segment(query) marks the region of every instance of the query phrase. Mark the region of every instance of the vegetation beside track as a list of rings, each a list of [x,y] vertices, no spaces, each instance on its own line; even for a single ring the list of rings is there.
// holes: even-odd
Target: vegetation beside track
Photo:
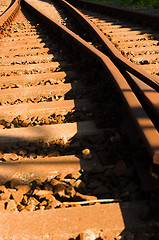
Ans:
[[[123,5],[128,5],[133,6],[131,5],[136,6],[147,6],[155,8],[159,8],[159,1],[157,0],[114,0],[117,2]]]
[[[155,13],[159,14],[159,0],[90,0],[92,1],[108,3],[108,4],[124,7],[131,7],[133,9],[139,10],[141,11]]]

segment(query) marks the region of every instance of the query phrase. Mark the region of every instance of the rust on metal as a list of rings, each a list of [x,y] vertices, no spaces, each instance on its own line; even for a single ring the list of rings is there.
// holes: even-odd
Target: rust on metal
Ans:
[[[159,154],[158,156],[159,150],[159,138],[158,131],[155,129],[153,124],[149,118],[146,112],[144,111],[142,106],[133,93],[131,89],[128,84],[126,84],[125,80],[123,77],[119,78],[119,76],[123,76],[120,73],[115,70],[115,68],[111,62],[108,58],[105,62],[114,78],[122,94],[126,100],[129,105],[128,108],[132,117],[132,119],[134,119],[138,126],[137,128],[141,130],[141,135],[144,140],[145,143],[149,150],[149,152],[154,161],[157,162],[159,158]],[[109,50],[116,58],[117,59],[125,65],[127,70],[131,71],[130,72],[141,80],[143,80],[149,85],[157,91],[159,90],[158,81],[154,76],[152,76],[146,72],[143,71],[124,57],[121,54],[113,45],[94,24],[90,21],[78,10],[65,1],[64,0],[60,0],[63,4],[67,5],[67,7],[74,11],[77,17],[83,20],[84,18],[84,22],[88,24],[89,28],[91,26],[92,30],[100,37],[105,45]],[[155,113],[156,111],[156,102],[154,105]],[[105,56],[101,56],[101,57],[104,61]],[[157,104],[158,106],[158,99],[156,99]],[[94,49],[94,51],[99,51],[95,49]],[[101,51],[99,55],[102,55]],[[157,111],[157,117],[158,115],[158,109]],[[131,111],[130,109],[131,106]]]
[[[122,66],[122,68],[123,68],[131,73],[135,76],[137,77],[154,88],[159,92],[159,90],[158,79],[153,76],[131,62],[126,59],[114,46],[105,35],[101,32],[99,28],[87,18],[78,10],[70,4],[68,3],[64,0],[59,0],[63,3],[73,10],[78,18],[83,21],[88,25],[89,29],[91,29],[98,37],[101,42],[102,40],[102,42],[110,55],[114,61]],[[79,1],[79,3],[81,2],[85,2],[83,1]]]
[[[132,121],[136,127],[144,145],[154,163],[159,163],[159,135],[152,122],[124,77],[109,58],[67,28],[58,23],[34,5],[34,1],[24,0],[23,4],[28,7],[30,11],[48,24],[51,31],[60,32],[65,41],[69,41],[70,45],[75,46],[90,59],[101,67],[100,73],[105,80],[98,79],[97,85],[88,86],[90,75],[79,75],[75,73],[78,68],[71,72],[68,62],[63,61],[53,62],[54,55],[47,51],[51,49],[46,48],[46,52],[40,48],[45,46],[33,40],[38,39],[34,31],[26,31],[30,42],[25,55],[23,55],[27,45],[24,38],[26,32],[15,33],[11,38],[15,38],[11,52],[15,50],[15,55],[10,54],[8,50],[9,41],[3,41],[6,49],[0,49],[5,58],[0,59],[1,86],[0,107],[2,113],[0,117],[0,174],[1,178],[0,195],[0,213],[6,213],[1,222],[0,234],[3,239],[8,236],[17,240],[21,237],[21,230],[25,238],[50,238],[54,239],[83,238],[82,232],[87,230],[96,231],[98,235],[90,235],[95,233],[88,233],[93,239],[111,237],[121,233],[125,229],[133,229],[144,223],[137,217],[143,203],[135,203],[135,207],[132,202],[124,204],[119,199],[130,200],[140,199],[141,193],[137,184],[129,181],[133,175],[134,168],[127,166],[125,159],[131,147],[127,137],[119,132],[118,119],[120,125],[120,121],[115,115],[116,125],[101,125],[101,121],[106,121],[116,104],[108,106],[112,109],[105,109],[99,107],[105,97],[99,95],[106,95],[107,88],[112,86],[112,98],[123,100],[122,108],[128,112]],[[149,92],[150,86],[143,94],[148,106],[152,104],[155,116],[158,114],[158,105],[153,96]],[[31,46],[38,47],[35,51],[29,51]],[[99,205],[81,207],[86,204],[101,204]],[[19,222],[23,222],[22,228],[17,228]],[[103,91],[96,88],[102,83]],[[56,208],[49,211],[41,211],[49,208]],[[120,154],[115,152],[119,145]],[[77,111],[77,117],[71,113]],[[129,77],[136,78],[128,72]],[[104,229],[106,236],[101,235]],[[66,81],[67,74],[71,77]],[[75,206],[80,206],[80,208],[74,208],[73,201]],[[70,82],[72,76],[77,76]],[[115,87],[118,87],[119,97]],[[48,222],[54,217],[54,222]],[[86,86],[82,83],[86,79]],[[96,115],[92,117],[95,109]],[[93,103],[96,107],[92,110]],[[9,215],[9,211],[15,214]],[[142,92],[145,87],[141,86]],[[111,121],[115,120],[112,115]],[[102,117],[105,113],[106,118]],[[17,211],[21,212],[18,216]],[[84,112],[79,114],[80,110]]]
[[[8,24],[11,20],[12,19],[13,19],[15,15],[20,8],[20,0],[15,0],[9,9],[7,9],[7,11],[3,14],[0,16],[0,33],[2,34],[4,30],[5,25],[9,25]]]

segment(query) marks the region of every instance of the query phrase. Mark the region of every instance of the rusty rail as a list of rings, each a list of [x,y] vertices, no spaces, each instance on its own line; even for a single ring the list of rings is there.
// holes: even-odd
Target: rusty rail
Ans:
[[[155,129],[153,124],[147,115],[147,114],[140,103],[127,82],[123,76],[113,63],[107,56],[85,41],[78,36],[70,30],[64,26],[56,22],[51,18],[46,15],[48,14],[43,13],[39,10],[32,4],[28,3],[27,0],[23,0],[24,3],[29,9],[31,11],[45,21],[48,25],[51,31],[53,29],[61,32],[62,36],[69,41],[76,45],[80,48],[87,54],[92,57],[98,59],[106,70],[111,76],[114,81],[115,85],[117,86],[125,104],[125,106],[132,120],[136,126],[142,139],[145,144],[146,148],[147,148],[151,158],[155,162],[159,162],[159,135],[157,130]]]
[[[99,28],[81,13],[80,11],[64,0],[56,0],[59,1],[64,5],[68,10],[72,12],[75,17],[80,21],[84,23],[89,29],[91,31],[92,31],[102,43],[106,49],[110,56],[112,61],[119,65],[121,68],[127,71],[128,71],[141,80],[159,92],[159,90],[158,79],[150,74],[143,70],[139,67],[125,58],[115,47],[105,35],[101,32]]]
[[[109,199],[110,204],[106,206],[86,206],[85,208],[55,209],[47,211],[40,211],[29,213],[10,213],[2,214],[1,221],[1,237],[5,239],[9,236],[11,238],[18,239],[22,235],[26,237],[26,239],[31,238],[37,238],[41,239],[43,238],[64,239],[66,235],[71,238],[70,231],[76,239],[78,233],[81,231],[81,221],[82,223],[82,230],[84,231],[88,229],[104,229],[106,225],[109,231],[113,227],[110,225],[117,226],[116,236],[119,230],[121,232],[130,226],[127,224],[124,225],[121,210],[124,216],[129,215],[129,219],[128,223],[135,222],[138,226],[143,225],[134,218],[134,211],[136,216],[138,216],[136,209],[141,209],[141,204],[133,207],[131,202],[131,207],[116,203],[113,204],[111,199]],[[28,7],[30,11],[33,11],[34,15],[37,15],[47,23],[50,29],[50,32],[54,32],[60,31],[62,37],[64,37],[65,41],[69,41],[73,44],[82,49],[87,55],[100,61],[104,68],[111,75],[112,79],[118,88],[127,109],[127,110],[132,117],[140,132],[140,116],[138,115],[134,119],[134,112],[136,112],[136,108],[138,108],[143,117],[147,117],[142,107],[123,76],[111,61],[109,58],[65,27],[55,22],[45,14],[40,11],[32,4],[30,5],[27,0],[22,1]],[[25,166],[29,167],[29,162],[19,163],[0,163],[1,171],[1,177],[5,175],[10,177],[15,176],[14,169],[19,165],[25,173]],[[153,159],[158,159],[158,153],[155,145],[151,145],[147,138],[147,132],[141,133],[148,147],[150,155]],[[156,133],[150,120],[148,118],[148,124],[153,131],[154,137],[156,137]],[[44,171],[41,164],[39,164],[39,172],[44,175]],[[45,169],[48,170],[50,163],[45,161]],[[49,219],[54,217],[54,224],[50,223]],[[23,223],[21,228],[19,228],[18,221]],[[34,164],[34,169],[38,166],[36,162],[36,167]],[[30,163],[33,160],[29,159]],[[73,225],[75,221],[77,224]],[[111,224],[109,225],[111,218]],[[92,221],[93,218],[93,225]]]
[[[0,34],[2,34],[5,28],[12,20],[20,8],[20,0],[15,0],[15,2],[4,12],[5,13],[1,15],[3,16],[0,16]]]

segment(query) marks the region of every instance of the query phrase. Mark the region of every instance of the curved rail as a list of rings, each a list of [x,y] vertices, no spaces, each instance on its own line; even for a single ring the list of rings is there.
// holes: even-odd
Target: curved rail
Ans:
[[[39,211],[36,213],[24,213],[17,215],[19,213],[12,214],[10,213],[2,214],[1,221],[2,229],[5,229],[1,233],[2,238],[8,238],[5,236],[10,236],[10,238],[18,239],[22,235],[27,237],[25,238],[37,238],[41,239],[47,237],[48,238],[61,239],[62,236],[66,236],[67,229],[69,229],[69,226],[73,225],[73,230],[70,231],[77,233],[78,227],[79,217],[83,225],[88,229],[92,228],[101,229],[107,226],[110,228],[108,223],[111,218],[111,225],[112,223],[112,212],[114,212],[119,223],[120,218],[122,224],[120,232],[124,230],[125,226],[123,223],[123,218],[121,217],[121,210],[117,210],[118,203],[116,203],[114,211],[112,211],[113,203],[105,207],[101,206],[87,206],[81,209],[77,208],[77,211],[75,208],[54,210],[54,209],[47,211]],[[66,28],[57,23],[52,21],[52,18],[48,18],[47,14],[43,15],[33,4],[29,5],[27,0],[23,2],[35,16],[39,16],[42,21],[43,19],[50,29],[50,32],[56,32],[60,31],[62,37],[64,37],[65,41],[69,41],[71,45],[75,45],[83,50],[89,57],[94,58],[101,62],[106,71],[108,71],[118,88],[127,109],[131,116],[139,112],[136,112],[136,107],[139,111],[141,115],[136,115],[135,123],[139,128],[143,123],[140,118],[148,119],[146,127],[146,131],[142,133],[143,138],[149,149],[149,152],[152,158],[158,158],[157,150],[155,143],[152,147],[153,143],[148,141],[148,134],[147,130],[148,126],[152,130],[155,137],[156,137],[156,133],[151,122],[147,117],[143,109],[125,79],[109,58]],[[30,158],[23,162],[0,162],[0,171],[1,179],[3,175],[11,176],[13,180],[10,184],[12,189],[15,183],[15,178],[20,176],[14,172],[15,168],[21,169],[22,169],[21,173],[26,173],[28,168],[30,173],[25,175],[26,182],[28,180],[29,176],[33,174],[31,167],[32,158]],[[42,162],[38,161],[34,162],[34,169],[36,169],[43,174],[51,168],[51,163],[47,160],[43,158]],[[98,225],[94,225],[94,220],[92,225],[90,220],[96,218],[93,216],[97,216],[97,221]],[[17,228],[18,224],[18,221],[24,223],[22,229]],[[54,223],[48,224],[50,218],[54,217]],[[109,198],[108,202],[116,202]],[[78,222],[74,228],[73,222]],[[116,226],[115,220],[112,226]],[[20,185],[26,187],[31,185]],[[67,204],[62,203],[61,207]],[[70,155],[68,159],[71,163]],[[67,225],[63,219],[67,220]],[[137,204],[137,209],[141,209],[140,208]],[[10,202],[14,202],[13,198]],[[127,208],[125,212],[129,212]],[[37,193],[36,188],[34,193]],[[133,213],[136,213],[133,208]],[[11,228],[15,231],[10,231]],[[106,221],[102,222],[104,218]],[[30,187],[29,189],[26,191],[30,191]],[[87,201],[88,204],[91,201]],[[131,213],[132,211],[132,205],[131,207]],[[133,222],[137,222],[134,219]],[[67,232],[67,238],[69,236]],[[62,168],[62,172],[63,170],[65,167]],[[14,190],[18,193],[20,192]],[[41,196],[37,194],[36,196]],[[120,212],[120,215],[117,213]],[[76,234],[75,238],[77,238]],[[61,133],[61,126],[60,131]]]
[[[106,70],[111,76],[119,90],[125,104],[127,110],[132,120],[135,124],[148,150],[151,157],[155,163],[159,163],[159,135],[153,124],[147,115],[137,98],[121,73],[107,56],[85,41],[78,36],[67,28],[56,22],[46,14],[39,10],[32,4],[30,4],[27,0],[23,0],[23,3],[28,7],[30,11],[37,15],[47,23],[51,32],[53,28],[62,33],[62,34],[67,40],[72,42],[83,50],[87,54],[92,57],[98,59]],[[20,1],[18,0],[11,6],[12,11],[8,10],[5,15],[6,16],[5,21],[9,18],[9,11],[11,15],[16,11],[19,6]]]
[[[41,18],[48,23],[50,28],[54,27],[59,31],[71,41],[79,47],[83,49],[87,54],[93,57],[98,59],[109,73],[118,87],[120,91],[121,96],[122,96],[128,111],[136,125],[139,130],[140,134],[143,139],[153,161],[157,163],[159,162],[159,138],[157,130],[154,128],[153,124],[142,107],[129,85],[123,76],[120,72],[111,61],[108,57],[94,47],[89,44],[65,27],[55,22],[49,17],[44,13],[40,11],[32,4],[31,4],[26,0],[22,1],[27,5],[27,7]],[[16,13],[20,6],[20,0],[16,0],[9,10],[5,13],[1,19],[1,25],[4,26],[12,17]],[[104,43],[105,40],[109,41],[100,31],[98,28],[98,35],[104,37]],[[144,122],[141,121],[141,118],[147,119],[146,127]],[[153,84],[150,84],[151,87],[158,86],[153,80]],[[122,55],[118,53],[114,46],[113,46],[117,53],[126,61],[127,61]],[[148,77],[143,74],[144,78],[151,82]],[[134,111],[138,111],[139,109],[142,114],[134,113]],[[66,4],[70,7],[73,8],[70,4]],[[92,28],[94,32],[96,27]],[[77,14],[78,10],[75,10],[76,14]],[[80,18],[82,18],[82,14],[80,14]],[[135,74],[132,72],[128,69],[129,72]],[[150,75],[151,78],[155,78],[153,77]],[[152,131],[153,133],[153,139],[152,136]]]
[[[14,17],[18,10],[19,10],[20,6],[20,0],[15,0],[15,1],[4,13],[4,15],[3,13],[1,17],[0,15],[0,34],[2,34],[4,30],[5,26],[7,26]]]
[[[74,44],[81,48],[86,54],[94,58],[98,59],[106,70],[111,76],[119,90],[125,104],[127,110],[132,120],[135,124],[147,148],[151,158],[156,162],[159,162],[159,135],[153,124],[149,118],[135,95],[127,82],[123,76],[117,68],[113,63],[107,56],[85,41],[70,30],[64,26],[54,21],[51,17],[47,16],[47,14],[36,8],[33,3],[30,4],[27,0],[23,0],[23,3],[28,7],[30,11],[34,13],[48,24],[51,32],[53,27],[55,30],[60,31],[65,40],[70,41]],[[153,134],[153,139],[152,137]]]
[[[68,3],[64,0],[56,0],[59,1],[64,5],[65,5],[65,7],[72,11],[76,18],[78,18],[78,20],[83,22],[98,38],[102,43],[106,49],[110,56],[112,61],[113,61],[127,71],[128,71],[141,80],[159,92],[159,88],[158,79],[145,71],[141,69],[136,65],[125,58],[115,47],[106,36],[102,33],[98,27],[87,18],[78,10],[70,4]]]

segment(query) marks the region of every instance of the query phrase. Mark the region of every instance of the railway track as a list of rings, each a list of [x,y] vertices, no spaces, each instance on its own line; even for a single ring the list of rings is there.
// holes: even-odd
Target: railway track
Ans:
[[[89,11],[83,8],[79,8],[102,32],[115,46],[122,54],[132,62],[138,65],[142,68],[147,71],[151,74],[158,75],[158,39],[157,22],[155,27],[155,22],[158,18],[158,16],[154,16],[143,14],[135,14],[134,12],[128,11],[121,9],[116,8],[114,9],[110,7],[98,4],[90,4],[84,1],[78,1],[75,5],[88,6],[93,10]],[[107,14],[108,15],[104,15],[104,13],[98,13],[98,9],[100,11],[102,7]],[[112,12],[108,14],[109,10]],[[139,23],[138,18],[140,21]]]
[[[64,17],[63,18],[67,19],[67,14],[70,13],[74,18],[80,22],[84,23],[86,27],[90,30],[89,34],[93,33],[96,37],[96,40],[91,42],[95,47],[110,57],[113,62],[117,65],[135,94],[151,119],[157,130],[156,134],[150,134],[150,131],[145,130],[145,123],[141,122],[138,118],[143,118],[143,114],[139,113],[140,106],[134,110],[133,119],[135,115],[139,121],[142,136],[143,131],[146,137],[146,142],[150,142],[149,143],[152,149],[153,143],[151,142],[155,142],[154,149],[157,149],[156,147],[159,141],[158,138],[158,121],[159,117],[158,112],[158,77],[153,77],[148,73],[144,71],[139,67],[135,64],[123,57],[117,49],[113,45],[108,38],[109,29],[110,30],[113,23],[113,27],[115,33],[116,28],[115,23],[121,21],[116,18],[112,24],[112,18],[104,15],[101,16],[104,20],[100,20],[99,16],[97,17],[100,13],[90,12],[91,18],[90,16],[91,22],[88,18],[89,15],[85,15],[65,1],[58,1],[63,8],[64,13],[62,13]],[[78,5],[86,6],[90,9],[94,7],[96,11],[102,12],[102,6],[104,9],[104,11],[109,11],[110,9],[106,7],[96,4],[89,3],[84,1],[79,1],[75,3]],[[121,11],[121,9],[112,9],[112,14],[120,15],[121,20],[129,14],[133,17],[134,12]],[[128,40],[126,40],[126,35],[124,28],[123,29],[124,31],[119,32],[119,43],[121,40],[120,35],[121,37],[123,32],[125,35],[124,42],[131,41],[131,33]],[[132,35],[134,40],[137,38],[139,43],[143,41],[139,41],[139,32],[134,31]],[[133,102],[128,96],[127,100],[132,110],[134,107]],[[153,152],[154,163],[158,163],[157,159],[158,149],[156,156]],[[101,31],[105,31],[105,35],[108,26],[107,38]],[[125,23],[130,27],[132,23],[128,23],[126,17]],[[150,21],[154,21],[153,16],[148,16]],[[139,29],[146,32],[147,30],[140,26]],[[133,19],[137,17],[141,18],[139,14],[136,14]],[[119,81],[120,90],[123,91],[122,87]],[[88,10],[83,9],[81,10],[88,13]],[[101,29],[97,28],[101,22]],[[118,28],[117,30],[117,36],[118,34]],[[83,34],[85,38],[86,34]],[[148,56],[148,62],[149,60],[149,54]],[[155,63],[154,66],[158,66]],[[149,95],[148,92],[152,92]],[[156,37],[157,33],[154,34]],[[106,21],[107,18],[108,24]],[[148,117],[144,117],[145,119]],[[69,28],[69,21],[68,26]],[[132,22],[132,20],[129,21]],[[141,169],[141,167],[138,168]]]
[[[0,40],[0,72],[1,78],[0,85],[1,89],[0,102],[0,160],[0,187],[1,239],[20,239],[23,233],[24,239],[103,239],[107,238],[116,239],[123,230],[132,231],[135,237],[139,239],[138,235],[142,228],[148,227],[149,237],[156,237],[153,221],[144,222],[138,215],[140,207],[143,211],[142,218],[149,220],[147,212],[152,212],[156,211],[157,196],[152,195],[151,202],[151,208],[145,204],[143,190],[155,194],[157,181],[149,173],[152,162],[158,163],[158,132],[155,127],[157,110],[152,98],[143,93],[145,102],[145,110],[120,72],[108,57],[99,50],[104,48],[98,41],[97,34],[93,41],[89,32],[86,37],[81,27],[79,35],[83,35],[84,40],[64,26],[75,29],[72,21],[63,18],[51,2],[32,1],[24,0],[19,10],[19,1],[15,1],[12,7],[13,21],[7,20],[11,13],[5,13],[0,20],[2,36]],[[140,180],[145,182],[145,176],[138,177],[133,163],[140,165],[144,159],[148,171],[146,178],[147,190],[140,184]],[[144,132],[141,116],[145,118],[147,126],[151,131]],[[150,89],[155,93],[158,86],[154,77]],[[154,112],[149,120],[148,114],[151,107]],[[134,80],[134,76],[127,71],[128,78]],[[135,108],[137,108],[141,115],[137,117]],[[123,238],[128,240],[128,231]],[[149,138],[152,133],[157,138]],[[23,226],[19,228],[19,223],[23,221]],[[138,86],[138,95],[142,94]],[[132,124],[132,118],[138,130]],[[148,155],[144,154],[147,146]],[[54,218],[54,224],[49,221]],[[149,78],[144,74],[143,79]],[[130,218],[136,223],[129,222]],[[96,43],[97,48],[91,45]]]
[[[126,57],[132,62],[138,65],[145,70],[151,73],[152,74],[158,75],[158,32],[153,30],[149,28],[142,27],[141,24],[137,25],[137,24],[133,22],[129,24],[121,20],[117,20],[114,18],[108,18],[102,19],[105,17],[104,16],[96,14],[95,16],[90,16],[91,12],[89,13],[85,12],[85,13],[89,18],[89,19],[95,23],[103,33],[103,34],[107,36],[110,40],[117,48]]]

